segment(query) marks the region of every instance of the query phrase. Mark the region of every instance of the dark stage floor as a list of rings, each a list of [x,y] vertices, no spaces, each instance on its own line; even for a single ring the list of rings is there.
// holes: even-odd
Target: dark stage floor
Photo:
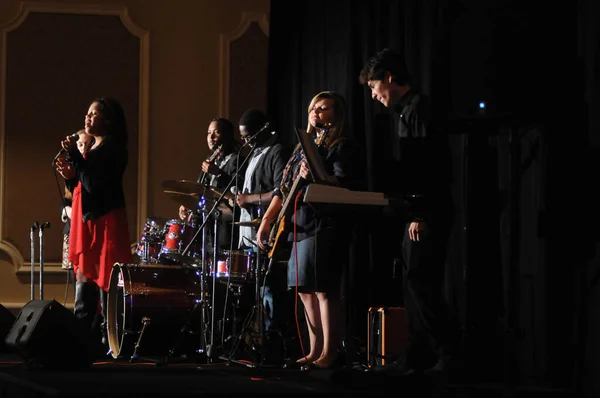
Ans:
[[[543,397],[570,398],[576,395],[561,391],[534,389],[517,389],[509,390],[501,383],[467,383],[424,377],[401,378],[377,374],[356,366],[347,366],[334,370],[316,370],[306,371],[248,363],[223,361],[208,364],[180,361],[158,366],[151,358],[141,359],[131,362],[110,357],[105,361],[95,361],[91,366],[76,370],[55,370],[47,368],[32,368],[30,363],[17,355],[10,353],[0,355],[0,398],[57,397],[199,397],[223,395],[233,395],[242,396],[260,394],[287,396],[293,395],[324,394],[335,396],[374,396],[431,397]]]
[[[0,398],[23,397],[141,397],[150,396],[189,397],[196,396],[266,394],[289,395],[312,394],[378,396],[385,396],[385,384],[380,382],[373,385],[366,380],[352,379],[349,373],[341,370],[317,370],[309,371],[239,362],[216,361],[212,363],[174,362],[167,365],[157,365],[151,358],[141,359],[131,363],[126,360],[109,359],[95,362],[89,367],[78,370],[56,370],[45,368],[31,368],[26,361],[15,355],[9,354],[0,357]],[[363,377],[368,373],[355,371]]]

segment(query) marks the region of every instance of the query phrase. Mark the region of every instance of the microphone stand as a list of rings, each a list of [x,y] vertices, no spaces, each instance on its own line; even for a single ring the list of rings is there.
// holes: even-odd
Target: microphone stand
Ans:
[[[39,247],[40,245],[39,252],[40,252],[39,267],[40,277],[39,275],[40,282],[39,280],[40,286],[40,300],[43,300],[43,240],[44,228],[49,228],[51,224],[48,222],[46,222],[39,226]]]
[[[218,199],[217,199],[208,213],[208,214],[212,214],[217,207],[219,203],[223,200],[225,196],[229,191],[234,182],[236,181],[239,174],[239,170],[243,169],[243,167],[249,160],[251,156],[255,149],[255,146],[252,146],[250,151],[244,160],[239,168],[222,191]],[[202,224],[198,229],[188,244],[182,252],[182,256],[185,256],[189,251],[192,246],[197,239],[200,232],[204,227],[207,220],[204,220]],[[240,151],[241,151],[245,146],[241,146]]]
[[[248,327],[254,317],[259,329],[259,333],[261,344],[261,364],[264,357],[264,340],[265,342],[263,319],[263,308],[261,294],[261,282],[262,269],[260,250],[256,244],[257,249],[255,295],[255,305],[247,316],[239,334],[236,339],[237,344],[234,343],[234,345],[230,351],[228,357],[221,357],[221,359],[225,360],[252,368],[258,367],[258,365],[253,363],[249,363],[245,361],[240,361],[233,359],[235,352],[239,346],[239,342],[244,332]],[[234,177],[235,178],[243,167],[251,158],[257,146],[253,145],[249,153],[242,164],[238,169]],[[254,137],[257,137],[258,132]],[[240,151],[244,148],[242,147]]]
[[[252,156],[253,152],[255,151],[256,145],[251,145],[251,149],[240,166],[222,191],[218,199],[214,203],[208,214],[212,214],[224,198],[229,191],[234,182],[236,182],[240,171],[243,169]],[[194,243],[198,238],[198,236],[205,226],[208,219],[206,219],[199,228],[183,251],[182,256],[186,255]],[[215,285],[217,273],[217,248],[216,246],[214,251],[213,268],[214,272],[213,281],[213,290]],[[260,134],[260,132],[258,132],[246,143],[240,148],[239,153],[245,148],[245,146],[255,142]],[[262,309],[260,298],[256,304]],[[234,362],[236,362],[229,358],[220,358]],[[228,277],[227,288],[228,290],[230,280]],[[192,314],[196,307],[189,313]],[[214,305],[211,311],[214,313]],[[248,364],[240,362],[242,364],[249,366]],[[209,347],[211,352],[212,355],[212,347]],[[260,312],[263,310],[259,310],[259,318],[260,316]],[[213,291],[213,297],[214,295],[214,289]],[[255,365],[249,365],[252,367]],[[211,342],[212,344],[212,337]]]
[[[206,210],[206,201],[203,194],[198,204],[202,215],[202,223],[198,228],[190,241],[178,257],[184,262],[185,257],[201,233],[202,248],[201,255],[201,264],[199,273],[200,277],[201,299],[196,301],[181,329],[179,335],[164,360],[158,362],[158,365],[163,366],[168,364],[176,349],[182,342],[192,323],[193,318],[200,306],[201,314],[200,346],[198,351],[206,356],[207,362],[211,359],[212,351],[213,322],[211,322],[210,344],[207,344],[208,338],[207,328],[209,327],[206,320],[209,319],[207,307],[207,296],[206,292],[207,282],[207,276],[209,273],[206,269],[207,250],[206,249],[206,234],[205,229],[206,225],[210,219],[207,215],[215,212],[220,213],[216,208],[221,200],[216,201],[208,212]],[[213,306],[210,311],[211,319],[214,319],[214,284],[213,282],[212,298]],[[218,219],[215,223],[215,233],[218,234]],[[165,258],[169,259],[168,254]],[[218,240],[218,236],[214,240]]]
[[[185,257],[193,246],[201,232],[203,245],[202,254],[202,277],[206,276],[205,268],[206,248],[206,239],[204,230],[210,218],[207,216],[217,211],[220,218],[220,212],[216,209],[228,192],[233,184],[237,179],[239,172],[247,162],[254,150],[253,146],[247,157],[243,161],[241,166],[232,177],[217,199],[213,204],[209,211],[203,214],[203,221],[188,244],[181,253],[181,259]],[[211,334],[210,345],[206,345],[205,352],[209,360],[212,356],[212,350],[214,323],[214,291],[216,283],[218,252],[218,217],[215,223],[215,230],[213,260],[213,268],[214,272],[213,279],[213,295],[211,313]],[[185,333],[199,305],[204,309],[206,305],[205,295],[203,295],[200,301],[197,301],[188,316],[183,328],[181,329],[181,333]],[[180,343],[183,336],[181,334],[164,360],[159,364],[164,365],[168,364],[169,360],[177,347]],[[204,286],[204,280],[202,280],[202,289]],[[201,331],[203,337],[206,331]],[[207,311],[203,311],[203,316]],[[202,341],[206,342],[205,337]],[[246,146],[242,146],[241,150]]]
[[[35,261],[34,236],[35,230],[39,228],[39,224],[36,220],[32,225],[30,233],[30,255],[31,267],[30,272],[31,286],[30,299],[33,300],[35,299]]]
[[[216,283],[218,268],[219,235],[219,226],[221,214],[220,210],[215,209],[213,215],[215,222],[214,226],[213,249],[213,267],[212,290],[213,292],[211,305],[210,342],[206,349],[207,357],[212,360],[213,355],[214,339],[215,317],[215,309]],[[220,200],[215,203],[214,209]],[[224,191],[221,196],[224,196]]]

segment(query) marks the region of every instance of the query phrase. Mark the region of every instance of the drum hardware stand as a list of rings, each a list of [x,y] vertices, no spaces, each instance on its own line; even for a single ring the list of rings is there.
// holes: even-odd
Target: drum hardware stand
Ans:
[[[151,263],[150,258],[150,249],[149,251],[150,246],[150,242],[149,242],[146,240],[143,241],[142,255],[141,262],[145,264],[149,264]]]
[[[134,351],[131,356],[129,362],[131,363],[136,359],[138,358],[137,354],[138,348],[139,350],[140,343],[145,331],[146,327],[151,323],[151,319],[147,317],[142,317],[142,325],[143,323],[142,329],[134,347]]]
[[[202,314],[201,346],[199,351],[206,355],[208,360],[212,358],[214,327],[214,315],[216,272],[218,253],[218,244],[219,222],[221,214],[217,207],[224,197],[227,191],[225,189],[219,198],[208,212],[203,212],[203,222],[194,235],[181,254],[182,257],[186,256],[193,244],[198,239],[198,235],[202,232],[202,238],[203,246],[202,250],[201,281],[201,293],[202,297],[200,301],[196,303],[194,307],[190,312],[177,340],[169,352],[165,360],[160,364],[167,364],[174,351],[180,344],[184,336],[189,330],[189,326],[198,307],[201,306]],[[215,273],[215,277],[213,277],[213,287],[210,328],[210,344],[207,344],[207,328],[205,320],[208,318],[208,312],[206,306],[206,293],[204,289],[206,281],[206,238],[205,229],[206,225],[210,219],[206,214],[213,214],[215,221],[213,244],[213,266]],[[199,204],[201,209],[205,211],[205,198]]]
[[[205,278],[207,274],[206,269],[206,238],[204,230],[209,219],[206,215],[215,214],[215,230],[213,242],[213,289],[211,315],[211,327],[210,344],[206,344],[206,328],[204,320],[206,313],[206,304],[204,291],[202,294],[202,298],[201,302],[196,304],[187,319],[186,325],[190,323],[194,312],[198,305],[202,305],[202,318],[203,330],[200,332],[203,337],[204,351],[209,361],[213,356],[214,315],[215,288],[217,272],[218,248],[218,244],[219,220],[221,212],[217,210],[217,206],[221,203],[235,181],[237,180],[238,173],[237,170],[235,174],[231,179],[221,193],[219,197],[214,203],[211,209],[203,215],[203,222],[194,235],[181,254],[183,256],[187,255],[195,241],[198,239],[198,235],[202,232],[202,273],[201,289],[204,289]],[[242,166],[247,163],[254,148],[254,146],[249,154],[244,160]],[[203,210],[205,207],[204,194],[200,203]],[[172,354],[173,348],[165,359],[166,363]],[[186,326],[183,326],[181,333],[186,332]],[[179,345],[181,338],[176,342],[175,347]]]
[[[206,356],[207,340],[207,335],[206,331],[208,327],[205,322],[208,318],[208,310],[206,304],[206,286],[207,276],[210,272],[210,268],[207,272],[207,251],[206,249],[207,243],[205,226],[208,221],[206,210],[206,202],[203,196],[199,207],[202,218],[202,224],[198,229],[198,231],[202,231],[202,239],[201,262],[200,272],[201,288],[201,301],[196,303],[188,322],[191,321],[191,316],[199,304],[201,307],[201,319],[200,342],[200,347],[199,351]],[[190,243],[190,248],[192,242],[197,238],[194,236]],[[185,254],[189,247],[185,247],[184,254]]]
[[[215,214],[215,224],[213,244],[213,269],[214,273],[213,280],[213,289],[211,315],[211,327],[210,344],[206,345],[206,351],[208,358],[213,358],[213,352],[214,318],[214,303],[216,279],[217,274],[219,246],[218,241],[220,219],[221,213],[217,208],[218,206],[223,200],[235,181],[237,180],[238,172],[248,161],[254,149],[254,146],[236,172],[222,191],[220,195],[214,203],[212,207],[206,214],[210,215]],[[204,230],[206,224],[209,218],[205,217],[204,221],[183,251],[182,256],[187,254],[194,243],[198,238],[199,233]],[[206,243],[203,231],[203,243],[202,266],[206,267]],[[225,302],[224,308],[228,307]],[[225,318],[223,321],[223,326],[225,323]],[[207,275],[205,271],[203,275]]]
[[[200,307],[201,313],[201,330],[199,331],[200,337],[200,345],[198,352],[202,354],[207,354],[207,328],[206,319],[208,319],[208,313],[206,305],[206,260],[206,234],[204,229],[209,219],[206,215],[205,208],[205,203],[204,198],[199,203],[199,213],[202,213],[203,221],[193,237],[182,253],[182,256],[185,256],[197,238],[201,230],[202,232],[202,240],[201,265],[200,270],[196,272],[200,277],[201,298],[195,302],[194,306],[187,317],[180,331],[177,339],[164,359],[156,364],[161,366],[169,364],[175,351],[181,344],[184,340],[186,334],[190,331],[193,318]]]
[[[228,357],[222,359],[252,368],[256,368],[263,365],[265,340],[265,335],[263,317],[264,316],[261,289],[262,270],[263,266],[261,260],[260,249],[257,250],[256,268],[255,297],[255,304],[250,312],[247,316],[243,324],[240,332],[236,339],[236,343],[230,352]],[[239,344],[246,330],[250,329],[253,322],[258,325],[258,334],[260,342],[260,363],[251,363],[240,361],[233,359],[235,353],[239,347]],[[254,340],[251,336],[251,347],[254,351]],[[269,270],[273,261],[272,257],[269,262]],[[265,279],[268,272],[265,273]],[[251,335],[252,335],[252,330],[250,330]]]
[[[206,353],[209,360],[213,358],[215,315],[215,296],[218,265],[219,231],[219,227],[221,215],[221,211],[215,208],[216,207],[224,195],[225,191],[214,205],[212,213],[215,221],[214,224],[213,249],[213,257],[212,261],[213,265],[212,292],[213,292],[211,304],[210,339],[210,344],[206,344]],[[223,319],[223,324],[225,323]]]
[[[193,317],[198,308],[201,308],[203,312],[201,317],[202,321],[201,339],[201,343],[203,344],[199,350],[202,353],[206,353],[205,348],[204,350],[205,345],[206,337],[203,330],[205,329],[204,322],[205,316],[204,312],[205,308],[205,301],[203,297],[201,300],[197,300],[188,317],[187,320],[182,327],[180,331],[179,337],[173,346],[169,351],[167,355],[163,361],[159,361],[157,365],[166,365],[171,363],[171,359],[176,349],[180,346],[184,339],[184,337],[190,330]]]
[[[153,358],[141,357],[138,356],[137,352],[141,344],[142,339],[147,326],[151,325],[151,318],[147,317],[142,317],[142,328],[139,335],[137,340],[134,346],[134,350],[129,360],[129,363],[134,363],[135,361],[140,360],[147,362],[153,362],[158,366],[166,364],[166,360],[162,361]],[[170,350],[169,357],[172,352],[174,348]]]

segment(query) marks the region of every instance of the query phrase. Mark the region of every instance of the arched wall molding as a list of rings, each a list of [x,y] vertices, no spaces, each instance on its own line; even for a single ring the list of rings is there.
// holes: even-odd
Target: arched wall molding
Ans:
[[[140,220],[145,220],[147,212],[148,180],[149,112],[149,61],[149,44],[150,36],[149,32],[136,25],[131,19],[126,6],[114,5],[86,5],[30,2],[24,1],[20,6],[17,14],[14,19],[5,24],[0,25],[0,30],[2,34],[2,58],[0,74],[0,102],[6,105],[7,52],[7,34],[21,26],[31,12],[67,14],[119,16],[121,21],[128,31],[140,40],[139,69],[138,154],[138,176],[136,215],[136,225],[141,225]],[[4,240],[3,234],[4,216],[4,206],[0,206],[0,250],[4,252],[10,257],[16,273],[30,273],[30,265],[25,266],[23,255],[9,242]],[[6,123],[5,106],[0,106],[0,154],[2,154],[0,162],[0,198],[5,198],[5,158],[4,154],[6,149]],[[53,273],[63,273],[60,263],[49,263],[44,265],[44,272]],[[141,231],[137,231],[137,236],[140,236]]]
[[[229,118],[229,110],[230,99],[229,95],[230,83],[230,44],[244,35],[250,26],[252,22],[257,22],[265,36],[269,37],[269,23],[266,14],[260,13],[244,12],[240,23],[236,29],[232,32],[220,35],[220,53],[219,76],[219,91],[220,95],[219,114]]]

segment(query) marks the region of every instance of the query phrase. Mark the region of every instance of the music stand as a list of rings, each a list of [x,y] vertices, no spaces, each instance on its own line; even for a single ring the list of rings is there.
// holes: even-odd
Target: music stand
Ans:
[[[312,135],[303,130],[296,127],[295,132],[303,152],[305,156],[306,162],[314,182],[321,184],[332,184],[325,170],[323,161],[319,153],[319,149],[316,144]],[[321,130],[327,129],[325,128]]]

